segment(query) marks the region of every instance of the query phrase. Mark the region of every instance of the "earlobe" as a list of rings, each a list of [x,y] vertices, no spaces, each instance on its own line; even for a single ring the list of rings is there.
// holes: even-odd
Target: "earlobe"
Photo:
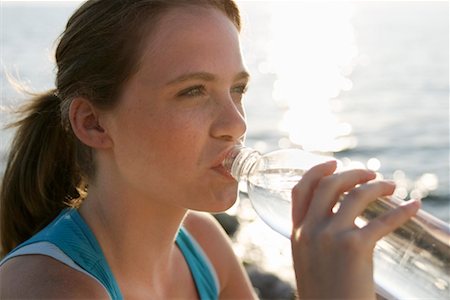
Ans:
[[[93,148],[100,149],[108,148],[112,146],[112,141],[107,131],[102,126],[99,117],[99,111],[94,107],[90,101],[82,97],[73,98],[69,111],[69,117],[72,129],[74,133],[81,142]]]

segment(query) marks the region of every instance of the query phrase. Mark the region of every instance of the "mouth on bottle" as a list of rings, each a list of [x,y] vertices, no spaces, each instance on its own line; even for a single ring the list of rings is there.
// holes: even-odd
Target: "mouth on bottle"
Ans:
[[[246,147],[242,144],[237,144],[228,152],[225,158],[222,163],[222,165],[227,172],[232,173],[232,169],[234,161],[241,151],[241,150]]]

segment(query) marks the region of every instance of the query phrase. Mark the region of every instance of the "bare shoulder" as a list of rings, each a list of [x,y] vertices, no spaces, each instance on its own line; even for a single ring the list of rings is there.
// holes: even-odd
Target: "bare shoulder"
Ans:
[[[86,275],[69,267],[62,263],[50,257],[42,255],[25,255],[12,258],[3,264],[0,268],[0,299],[52,298],[67,299],[105,299],[109,297],[103,287],[93,279]]]
[[[183,224],[190,233],[200,242],[205,237],[216,239],[216,238],[221,239],[226,235],[224,231],[216,219],[209,213],[190,211],[186,217]],[[213,236],[210,235],[213,234]]]
[[[217,220],[209,213],[197,212],[190,211],[184,221],[184,226],[200,245],[212,261],[217,257],[219,261],[223,261],[224,255],[236,259],[232,247],[231,241]]]
[[[254,299],[255,295],[253,289],[241,263],[234,253],[231,242],[224,230],[215,218],[210,213],[194,212],[190,211],[184,222],[185,227],[200,245],[213,265],[219,278],[221,289],[221,298],[246,299]]]

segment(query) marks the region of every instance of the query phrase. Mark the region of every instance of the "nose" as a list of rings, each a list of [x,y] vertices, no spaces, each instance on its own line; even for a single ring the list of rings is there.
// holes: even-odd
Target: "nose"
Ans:
[[[241,103],[235,103],[230,95],[221,101],[217,101],[217,112],[213,115],[215,115],[214,121],[211,127],[211,135],[216,138],[227,141],[231,141],[235,142],[243,138],[245,134],[247,128],[244,109]]]

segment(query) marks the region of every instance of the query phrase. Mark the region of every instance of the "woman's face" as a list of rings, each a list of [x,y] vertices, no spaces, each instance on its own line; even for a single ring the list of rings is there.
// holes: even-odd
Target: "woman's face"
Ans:
[[[140,69],[127,83],[117,106],[105,115],[106,126],[113,142],[112,154],[115,171],[128,190],[146,201],[157,201],[185,208],[210,211],[221,211],[230,207],[236,199],[237,183],[221,169],[221,162],[228,150],[244,136],[246,129],[245,117],[241,99],[248,82],[248,76],[243,63],[237,30],[231,21],[220,11],[210,8],[193,7],[176,8],[164,15],[158,26],[151,36],[144,52]]]

